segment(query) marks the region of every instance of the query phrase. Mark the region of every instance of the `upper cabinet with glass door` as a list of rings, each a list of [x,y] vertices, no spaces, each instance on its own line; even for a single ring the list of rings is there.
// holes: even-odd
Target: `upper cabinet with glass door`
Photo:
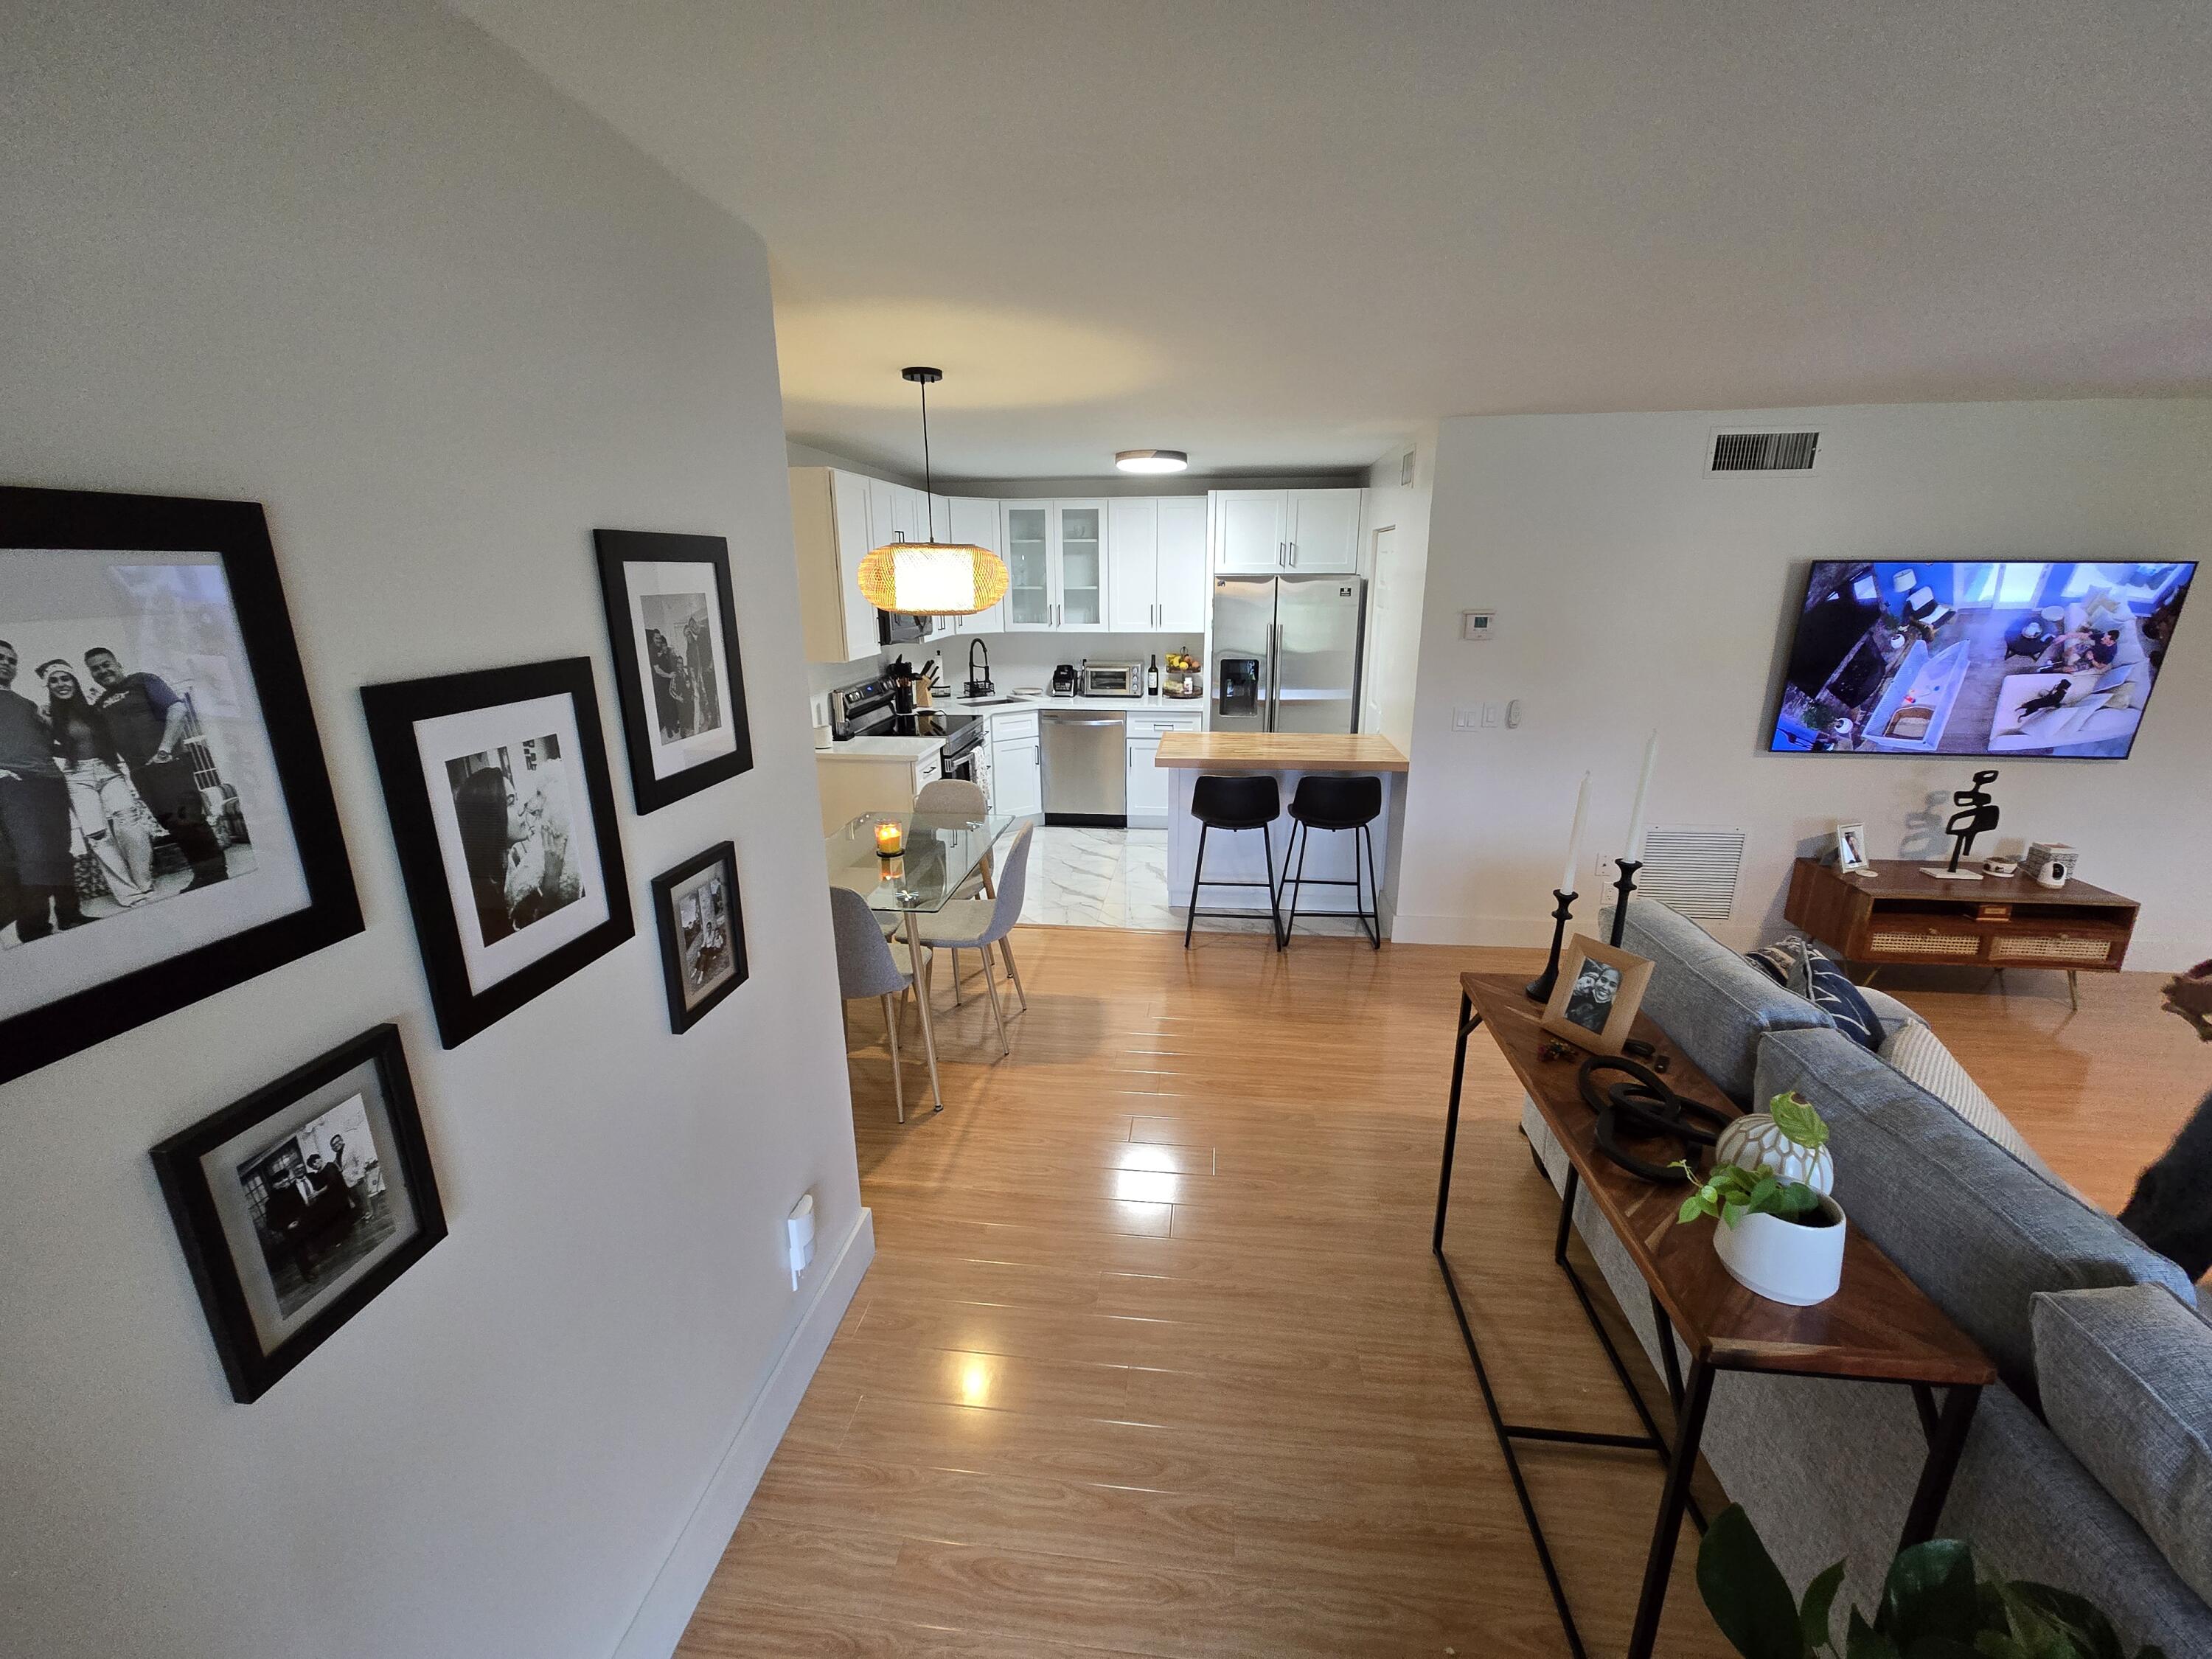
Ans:
[[[1011,577],[1005,608],[1005,626],[1008,631],[1103,631],[1108,625],[1107,509],[1104,501],[1008,501],[1002,502],[1003,550]]]
[[[1051,505],[1049,501],[1002,503],[1002,553],[1009,570],[1009,588],[1004,602],[1005,628],[1009,631],[1042,629],[1053,627]]]
[[[1107,626],[1107,510],[1105,501],[1061,502],[1054,503],[1058,546],[1057,572],[1060,582],[1058,626],[1063,629],[1104,630]]]

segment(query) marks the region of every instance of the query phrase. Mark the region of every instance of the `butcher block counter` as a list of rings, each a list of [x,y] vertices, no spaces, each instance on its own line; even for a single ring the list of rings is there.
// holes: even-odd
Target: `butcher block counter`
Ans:
[[[1190,809],[1195,782],[1205,775],[1273,775],[1278,781],[1281,812],[1263,837],[1260,831],[1211,831],[1205,848],[1206,885],[1199,902],[1205,910],[1249,910],[1263,918],[1268,914],[1267,891],[1259,887],[1213,886],[1212,880],[1258,882],[1265,872],[1279,889],[1292,822],[1288,812],[1301,778],[1309,774],[1373,775],[1382,782],[1382,811],[1370,829],[1372,860],[1359,856],[1358,839],[1352,832],[1318,830],[1300,839],[1305,882],[1345,884],[1303,886],[1298,901],[1300,916],[1372,908],[1379,914],[1387,936],[1395,911],[1390,846],[1402,826],[1406,756],[1387,738],[1373,734],[1214,732],[1166,732],[1160,737],[1155,764],[1170,775],[1168,873],[1171,904],[1188,907],[1200,829]],[[1355,905],[1355,876],[1368,905]]]

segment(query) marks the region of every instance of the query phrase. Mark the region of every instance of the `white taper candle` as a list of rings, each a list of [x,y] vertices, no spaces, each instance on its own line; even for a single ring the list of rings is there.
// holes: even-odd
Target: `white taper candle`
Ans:
[[[1648,793],[1656,766],[1658,735],[1656,728],[1648,742],[1644,753],[1642,770],[1632,811],[1626,860],[1641,863],[1644,854]]]
[[[1564,870],[1558,889],[1559,892],[1571,894],[1577,893],[1577,868],[1589,794],[1591,775],[1587,770],[1582,776]]]

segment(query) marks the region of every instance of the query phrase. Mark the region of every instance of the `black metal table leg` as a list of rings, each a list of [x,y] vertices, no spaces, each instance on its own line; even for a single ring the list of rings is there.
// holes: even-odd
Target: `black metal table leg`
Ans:
[[[1432,1241],[1432,1251],[1441,1259],[1453,1168],[1468,1037],[1481,1023],[1480,1015],[1474,1013],[1470,997],[1463,992],[1459,1010],[1456,1045],[1442,1156],[1442,1165]]]
[[[1908,1514],[1899,1547],[1902,1549],[1929,1540],[1934,1534],[1968,1435],[1981,1390],[1978,1386],[1957,1386],[1950,1389],[1941,1409],[1930,1441],[1929,1451]]]
[[[1714,1378],[1714,1370],[1702,1358],[1693,1359],[1686,1382],[1670,1463],[1647,1561],[1636,1618],[1626,1652],[1627,1659],[1651,1659],[1698,1452]],[[1668,1340],[1672,1340],[1671,1327],[1666,1328]]]
[[[1673,1328],[1656,1292],[1650,1292],[1650,1306],[1663,1362],[1663,1371],[1671,1408],[1679,1419],[1683,1407],[1684,1385],[1680,1373]]]

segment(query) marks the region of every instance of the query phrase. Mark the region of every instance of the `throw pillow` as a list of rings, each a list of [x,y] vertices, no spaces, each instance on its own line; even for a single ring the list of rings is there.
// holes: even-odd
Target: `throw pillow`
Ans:
[[[1746,960],[1790,991],[1813,1003],[1832,1019],[1838,1029],[1870,1051],[1880,1051],[1887,1034],[1882,1022],[1842,969],[1805,939],[1794,936],[1746,954]]]
[[[1905,1078],[1933,1095],[1971,1126],[2046,1179],[2057,1180],[2050,1170],[1929,1026],[1908,1026],[1890,1036],[1878,1049],[1880,1056]]]
[[[2052,1430],[2148,1535],[2179,1577],[2201,1596],[2212,1597],[2212,1330],[2161,1286],[2136,1286],[2036,1294],[2032,1300],[2034,1356],[2044,1411]]]

